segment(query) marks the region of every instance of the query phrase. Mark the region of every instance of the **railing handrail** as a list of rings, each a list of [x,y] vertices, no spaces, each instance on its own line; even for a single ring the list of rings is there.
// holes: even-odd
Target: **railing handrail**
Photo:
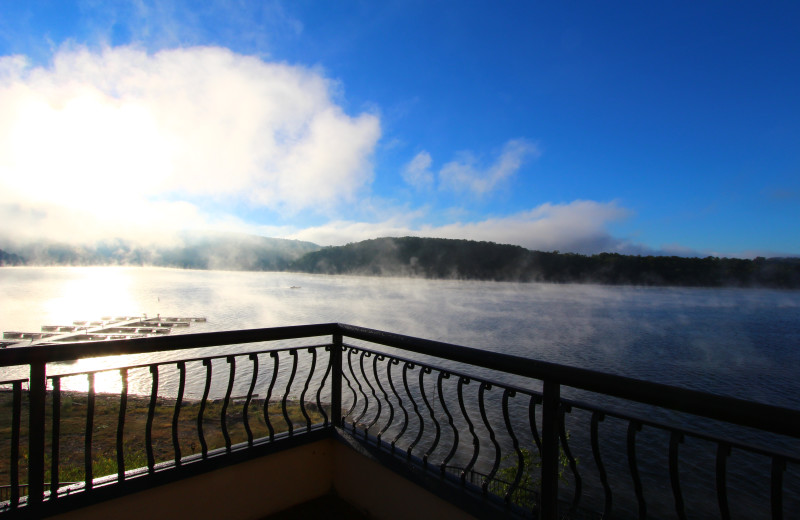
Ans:
[[[21,347],[0,350],[0,367],[23,365],[34,363],[47,363],[68,361],[80,358],[175,351],[224,345],[283,340],[332,335],[340,328],[337,323],[316,324],[202,333],[186,334],[94,342],[92,341]]]
[[[183,350],[213,346],[293,339],[340,334],[344,336],[448,360],[606,395],[717,420],[781,435],[800,437],[800,411],[792,409],[728,396],[722,396],[675,386],[512,355],[340,323],[325,323],[305,325],[252,329],[109,341],[99,343],[87,342],[13,348],[0,351],[0,367],[37,363],[47,363],[72,360],[80,358]]]

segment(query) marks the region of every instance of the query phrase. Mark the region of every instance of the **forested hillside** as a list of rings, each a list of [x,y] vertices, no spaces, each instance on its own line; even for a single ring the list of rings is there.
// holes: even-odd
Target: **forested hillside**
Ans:
[[[24,265],[26,261],[21,257],[15,254],[6,252],[0,248],[0,266],[9,266]]]
[[[533,251],[517,246],[463,240],[405,237],[373,239],[338,247],[329,247],[307,254],[290,265],[288,269],[312,273],[404,276],[505,281],[535,281],[565,283],[569,282],[611,284],[701,286],[723,286],[800,288],[800,258],[742,259],[709,257],[705,258],[689,258],[673,256],[635,256],[605,253],[590,256],[567,253]]]

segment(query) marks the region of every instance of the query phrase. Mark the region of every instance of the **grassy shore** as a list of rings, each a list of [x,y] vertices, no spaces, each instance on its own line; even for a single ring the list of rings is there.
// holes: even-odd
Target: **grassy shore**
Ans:
[[[85,481],[84,469],[87,410],[87,393],[61,391],[60,430],[59,482]],[[95,399],[92,432],[92,471],[94,477],[117,473],[117,434],[121,397],[117,394],[96,394]],[[130,395],[127,400],[124,422],[123,451],[126,469],[147,466],[146,443],[146,426],[150,397]],[[152,428],[152,446],[156,463],[172,460],[176,457],[173,442],[172,425],[176,399],[158,398]],[[197,420],[201,402],[183,400],[178,417],[178,439],[181,457],[201,452]],[[12,391],[0,391],[0,485],[10,484],[10,462],[12,431]],[[209,450],[226,446],[221,426],[222,400],[208,400],[203,416],[203,433]],[[244,398],[230,401],[226,414],[228,432],[233,444],[247,441],[243,412]],[[19,483],[27,483],[28,397],[25,391],[22,398],[19,469]],[[248,411],[249,425],[255,439],[268,436],[269,432],[263,413],[264,399],[252,399]],[[49,392],[47,397],[46,444],[46,481],[50,480],[50,460],[52,433],[52,396]],[[279,401],[270,403],[268,410],[269,419],[275,433],[286,431],[288,427]],[[290,400],[287,404],[287,411],[294,429],[306,428],[306,421],[302,414],[298,401]],[[323,418],[315,404],[306,403],[306,410],[313,424],[322,422]]]

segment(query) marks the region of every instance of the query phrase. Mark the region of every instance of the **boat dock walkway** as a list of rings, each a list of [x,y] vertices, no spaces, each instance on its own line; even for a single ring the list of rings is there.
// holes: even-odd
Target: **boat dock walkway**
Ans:
[[[4,332],[0,347],[38,345],[69,342],[114,340],[135,338],[169,334],[173,329],[189,327],[191,323],[206,322],[206,317],[163,317],[159,315],[149,318],[144,314],[139,316],[104,317],[96,321],[75,321],[70,325],[45,325],[41,327],[41,332],[20,332],[12,331]]]

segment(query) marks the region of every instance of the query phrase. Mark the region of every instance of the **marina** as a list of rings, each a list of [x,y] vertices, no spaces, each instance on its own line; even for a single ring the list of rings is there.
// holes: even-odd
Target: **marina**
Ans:
[[[3,338],[0,342],[0,348],[20,346],[44,345],[58,343],[128,339],[170,334],[173,329],[180,328],[188,328],[191,323],[206,322],[206,317],[163,317],[159,315],[149,318],[144,314],[140,316],[132,316],[104,317],[96,321],[75,321],[70,325],[43,325],[40,332],[27,332],[9,331],[3,332]]]

